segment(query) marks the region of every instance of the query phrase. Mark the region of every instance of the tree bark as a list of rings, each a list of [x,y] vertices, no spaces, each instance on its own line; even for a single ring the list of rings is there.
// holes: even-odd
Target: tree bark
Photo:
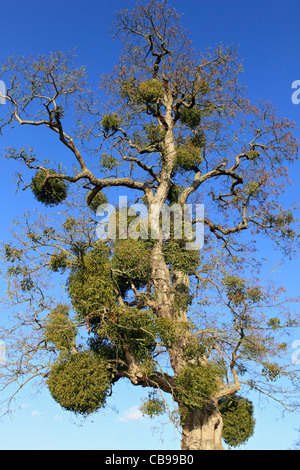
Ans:
[[[222,444],[222,433],[223,423],[222,416],[215,405],[212,411],[206,410],[187,410],[186,408],[182,414],[182,429],[181,450],[224,450]]]
[[[171,273],[164,259],[161,234],[152,251],[151,256],[152,277],[155,294],[156,313],[159,318],[171,319],[180,326],[188,322],[186,308],[174,310],[175,295],[187,295],[189,291],[189,274],[176,270]],[[212,400],[208,407],[204,410],[194,410],[188,409],[179,404],[179,409],[181,417],[182,436],[181,445],[182,450],[222,450],[222,432],[223,424],[222,417],[219,412],[216,400]],[[153,204],[151,208],[151,215],[156,221],[160,220],[157,213],[166,199],[171,186],[171,171],[174,165],[176,150],[174,143],[171,112],[172,96],[168,96],[166,119],[168,127],[165,138],[165,164],[161,174],[161,182],[156,194],[149,203]],[[185,347],[193,337],[190,331],[183,332],[179,327],[178,340],[168,350],[171,366],[176,376],[187,364],[184,352]],[[160,232],[159,225],[157,231]]]

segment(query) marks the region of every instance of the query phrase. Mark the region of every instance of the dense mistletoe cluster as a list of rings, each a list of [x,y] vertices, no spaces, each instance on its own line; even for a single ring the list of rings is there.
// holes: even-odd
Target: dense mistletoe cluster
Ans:
[[[64,179],[54,178],[50,176],[57,173],[53,170],[49,169],[50,170],[39,170],[36,174],[32,179],[31,188],[34,195],[38,201],[48,206],[54,206],[59,204],[66,199],[67,195],[67,186]]]
[[[244,443],[252,436],[254,432],[255,420],[253,416],[253,407],[252,402],[238,395],[234,395],[223,398],[220,403],[220,410],[222,414],[224,426],[223,429],[223,439],[230,447],[236,447]]]
[[[47,384],[52,397],[65,409],[78,414],[89,415],[105,405],[106,398],[110,393],[112,379],[112,375],[107,369],[106,363],[91,352],[80,352],[80,353],[69,355],[64,355],[58,362],[53,364],[52,368],[47,380]]]

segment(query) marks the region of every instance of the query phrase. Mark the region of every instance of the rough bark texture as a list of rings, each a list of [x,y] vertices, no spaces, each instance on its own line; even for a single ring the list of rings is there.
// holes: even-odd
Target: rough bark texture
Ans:
[[[212,412],[205,410],[204,411],[194,410],[186,411],[182,421],[182,431],[181,450],[223,450],[222,441],[222,432],[223,424],[222,417],[216,407]]]
[[[182,450],[223,450],[222,443],[222,432],[223,424],[222,417],[218,410],[217,401],[213,401],[207,408],[202,411],[189,409],[185,408],[181,413],[181,419],[182,433],[181,446]],[[174,294],[170,292],[177,292],[183,294],[189,292],[189,277],[183,273],[179,272],[173,273],[171,285],[170,273],[162,255],[160,246],[157,244],[152,253],[152,275],[156,296],[156,312],[159,317],[168,318],[172,318],[180,323],[188,322],[187,311],[174,311]],[[168,351],[172,368],[176,376],[187,364],[184,354],[184,347],[191,338],[191,334],[188,330],[185,335],[179,335],[178,340]]]

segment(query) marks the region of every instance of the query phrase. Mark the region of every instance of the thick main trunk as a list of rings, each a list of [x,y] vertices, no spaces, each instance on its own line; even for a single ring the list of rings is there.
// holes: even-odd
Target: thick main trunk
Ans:
[[[222,441],[222,431],[223,425],[222,416],[216,408],[214,411],[207,411],[191,410],[185,411],[182,420],[182,431],[181,450],[223,450]]]
[[[191,333],[187,330],[183,332],[183,324],[188,325],[188,319],[186,314],[186,310],[182,311],[175,309],[174,301],[175,299],[174,291],[178,288],[178,283],[183,290],[183,279],[178,277],[177,283],[173,280],[173,286],[171,282],[169,267],[166,265],[161,245],[158,242],[152,251],[152,279],[156,297],[155,304],[156,315],[160,318],[168,319],[173,321],[175,327],[178,323],[178,338],[171,347],[168,348],[171,365],[175,374],[179,373],[186,363],[186,359],[184,357],[184,350],[188,342],[191,338]]]

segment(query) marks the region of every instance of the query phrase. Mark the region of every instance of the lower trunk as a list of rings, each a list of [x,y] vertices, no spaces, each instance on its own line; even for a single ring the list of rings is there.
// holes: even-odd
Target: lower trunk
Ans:
[[[182,431],[181,450],[223,450],[222,441],[222,432],[223,424],[222,417],[218,410],[213,411],[201,410],[185,410],[182,420]]]

